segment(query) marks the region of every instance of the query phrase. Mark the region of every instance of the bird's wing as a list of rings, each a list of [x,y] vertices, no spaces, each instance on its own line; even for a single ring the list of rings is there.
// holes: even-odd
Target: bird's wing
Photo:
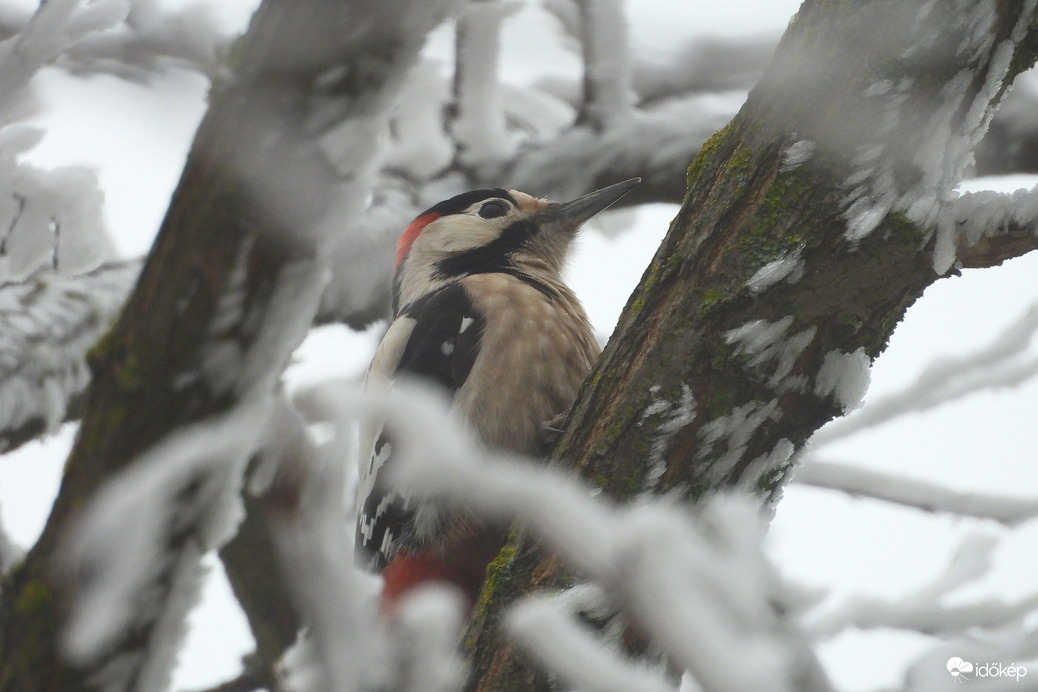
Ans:
[[[403,375],[424,378],[454,393],[464,385],[478,354],[484,319],[474,307],[465,289],[455,283],[404,309],[391,326],[377,352],[369,372],[369,379],[391,379]],[[399,547],[400,539],[414,539],[415,510],[407,498],[387,484],[385,471],[392,458],[392,435],[379,426],[370,428],[362,442],[371,453],[363,456],[359,487],[356,547],[360,562],[380,571]]]

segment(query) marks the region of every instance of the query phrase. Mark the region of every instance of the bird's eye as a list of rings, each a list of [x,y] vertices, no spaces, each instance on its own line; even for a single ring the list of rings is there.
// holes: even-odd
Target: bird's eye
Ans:
[[[508,213],[509,207],[505,202],[497,200],[493,200],[485,203],[481,206],[478,212],[479,216],[486,219],[490,219],[503,216]]]

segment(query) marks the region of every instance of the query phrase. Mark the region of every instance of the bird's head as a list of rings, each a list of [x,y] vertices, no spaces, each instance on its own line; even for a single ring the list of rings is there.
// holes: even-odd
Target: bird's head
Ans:
[[[549,286],[561,282],[561,274],[571,242],[583,223],[618,200],[641,180],[635,178],[601,189],[569,202],[554,202],[536,198],[523,192],[498,188],[466,192],[432,206],[413,221],[398,241],[395,262],[394,295],[394,312],[451,282],[472,274],[498,272],[524,275]]]

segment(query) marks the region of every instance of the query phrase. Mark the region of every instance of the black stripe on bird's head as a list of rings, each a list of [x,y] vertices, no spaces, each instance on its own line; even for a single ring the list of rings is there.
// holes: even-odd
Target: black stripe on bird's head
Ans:
[[[550,202],[518,191],[498,188],[467,192],[434,205],[417,217],[398,242],[394,288],[394,309],[457,278],[482,273],[505,273],[529,278],[541,283],[561,282],[561,273],[569,247],[582,223],[618,200],[637,183],[636,179],[605,188],[567,203]]]

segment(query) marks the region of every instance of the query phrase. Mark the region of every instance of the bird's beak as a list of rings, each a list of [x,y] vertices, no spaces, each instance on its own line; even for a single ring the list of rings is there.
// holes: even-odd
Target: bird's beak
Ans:
[[[571,201],[562,203],[551,203],[545,211],[554,220],[575,228],[581,224],[618,201],[634,187],[641,182],[641,178],[634,178],[603,188]]]

